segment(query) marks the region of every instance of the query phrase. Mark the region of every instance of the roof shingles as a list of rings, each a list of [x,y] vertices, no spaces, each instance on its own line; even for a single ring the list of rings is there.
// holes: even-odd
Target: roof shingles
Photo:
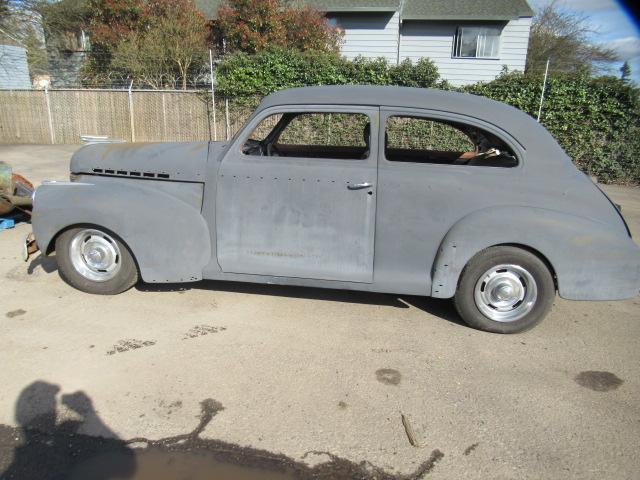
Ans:
[[[509,20],[521,17],[533,16],[533,11],[525,0],[405,0],[402,16],[403,20]]]
[[[391,12],[399,11],[400,5],[400,0],[313,0],[306,0],[306,4],[310,5],[321,11],[328,12],[349,12],[366,11],[373,12],[377,11],[382,12],[386,11]]]
[[[528,17],[533,16],[533,11],[525,0],[404,0],[402,8],[402,19],[407,20],[508,20],[520,17]],[[401,9],[401,0],[300,0],[300,3],[306,3],[324,12],[394,12]],[[196,6],[209,19],[216,18],[217,11],[223,0],[195,0]]]

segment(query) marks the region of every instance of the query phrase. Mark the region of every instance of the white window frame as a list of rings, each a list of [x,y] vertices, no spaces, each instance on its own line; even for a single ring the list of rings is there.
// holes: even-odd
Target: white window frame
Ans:
[[[494,25],[458,25],[454,37],[452,57],[459,59],[499,59],[501,45],[502,27]],[[461,43],[465,28],[466,29],[480,29],[481,31],[476,39],[476,51],[475,56],[465,56],[461,55]],[[487,33],[492,33],[497,30],[497,35],[491,35],[497,37],[495,51],[495,55],[481,55],[481,49],[486,48],[486,43]],[[484,37],[484,42],[480,42],[480,37]]]

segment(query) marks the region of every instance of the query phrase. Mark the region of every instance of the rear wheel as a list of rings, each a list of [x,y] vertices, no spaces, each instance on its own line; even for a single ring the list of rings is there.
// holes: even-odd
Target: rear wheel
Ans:
[[[555,284],[551,273],[545,262],[529,251],[512,246],[500,246],[488,248],[471,259],[463,271],[454,300],[455,305],[463,320],[471,326],[482,330],[499,333],[517,333],[533,327],[545,317],[551,308],[555,295]]]
[[[61,277],[70,285],[82,291],[89,293],[107,295],[118,294],[131,288],[138,280],[138,272],[134,259],[126,245],[112,233],[99,227],[82,227],[69,229],[58,236],[56,240],[56,256]]]

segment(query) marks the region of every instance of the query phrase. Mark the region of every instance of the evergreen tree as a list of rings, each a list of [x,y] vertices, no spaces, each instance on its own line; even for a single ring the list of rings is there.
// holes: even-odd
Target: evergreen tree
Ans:
[[[621,80],[625,82],[629,82],[631,78],[631,68],[628,62],[629,61],[625,61],[620,69],[621,75]]]

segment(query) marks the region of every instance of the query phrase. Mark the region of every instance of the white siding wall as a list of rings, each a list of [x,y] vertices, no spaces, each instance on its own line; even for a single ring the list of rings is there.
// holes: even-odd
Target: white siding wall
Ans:
[[[524,70],[528,44],[531,18],[521,18],[507,23],[502,32],[500,44],[499,59],[485,59],[453,58],[453,43],[458,23],[415,21],[403,22],[400,52],[401,59],[409,58],[415,61],[423,57],[429,58],[435,62],[442,77],[457,86],[483,81],[493,80],[501,71],[504,64],[510,71],[517,70]]]
[[[0,89],[27,89],[31,88],[31,83],[29,73],[25,48],[7,45],[0,45]]]
[[[341,53],[351,60],[359,55],[369,58],[386,57],[392,64],[397,62],[397,48],[399,20],[399,13],[388,13],[374,13],[334,14],[328,15],[329,19],[334,19],[344,31],[343,42],[341,46]]]

